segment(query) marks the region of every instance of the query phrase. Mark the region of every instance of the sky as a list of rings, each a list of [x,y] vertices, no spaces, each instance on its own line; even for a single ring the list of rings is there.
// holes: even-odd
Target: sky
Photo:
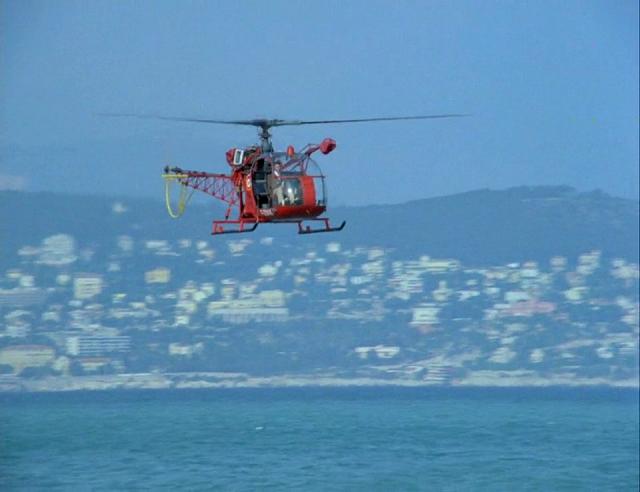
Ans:
[[[600,189],[617,196],[639,199],[638,1],[348,1],[56,1],[0,0],[0,188],[162,197],[161,169],[167,164],[211,172],[226,172],[225,150],[257,142],[255,128],[102,117],[98,113],[119,112],[219,119],[274,118],[325,119],[468,112],[472,116],[458,119],[274,128],[275,147],[299,146],[331,137],[337,141],[337,150],[316,160],[328,177],[329,199],[334,206],[394,203],[485,188],[499,189],[523,185],[570,185],[582,190]]]

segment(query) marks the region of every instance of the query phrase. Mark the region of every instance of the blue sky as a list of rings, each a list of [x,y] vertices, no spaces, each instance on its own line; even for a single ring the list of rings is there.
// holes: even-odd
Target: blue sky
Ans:
[[[618,196],[639,198],[638,2],[634,1],[538,1],[534,2],[420,1],[233,1],[1,1],[0,12],[0,187],[161,197],[160,169],[167,163],[214,172],[226,171],[225,149],[255,142],[254,129],[141,120],[118,120],[96,117],[99,112],[133,112],[228,119],[262,117],[317,119],[460,112],[473,114],[471,118],[414,122],[281,128],[274,131],[275,146],[302,145],[330,136],[338,141],[338,150],[317,160],[329,178],[330,200],[334,204],[394,203],[488,187],[498,189],[516,185],[567,184],[582,190],[601,189]]]

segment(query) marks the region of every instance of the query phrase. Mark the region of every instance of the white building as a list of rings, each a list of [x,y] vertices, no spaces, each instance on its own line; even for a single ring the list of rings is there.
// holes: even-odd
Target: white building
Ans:
[[[271,264],[267,263],[258,268],[258,274],[263,277],[272,277],[278,274],[278,267],[274,265],[276,264]]]
[[[286,301],[286,297],[284,291],[277,289],[272,290],[267,290],[261,291],[258,295],[261,304],[267,307],[283,307]]]
[[[375,356],[378,358],[387,359],[392,358],[399,354],[401,347],[395,346],[376,345],[378,346],[367,346],[355,347],[354,352],[362,359],[367,359],[371,355]]]
[[[259,307],[255,308],[222,308],[209,311],[209,317],[213,318],[218,317],[226,322],[233,323],[247,323],[252,321],[257,322],[286,322],[289,318],[289,312],[288,308],[278,308]]]
[[[80,300],[89,299],[102,293],[103,287],[103,279],[101,275],[95,274],[79,274],[74,279],[73,285],[74,291],[74,298]]]
[[[169,355],[174,356],[192,357],[193,355],[201,353],[205,345],[201,342],[194,344],[170,343],[168,349]]]
[[[231,240],[227,242],[227,245],[230,253],[235,256],[239,256],[243,254],[245,250],[253,241],[248,239],[242,239],[240,240]]]
[[[75,254],[75,242],[72,236],[64,234],[59,234],[48,237],[43,240],[39,258],[38,263],[44,264],[50,266],[60,266],[67,265],[76,261],[77,257]]]
[[[460,263],[458,260],[450,259],[432,259],[428,256],[422,256],[419,261],[420,265],[426,272],[433,273],[444,273],[450,271],[456,271],[460,269]]]
[[[446,302],[453,293],[453,290],[448,288],[446,281],[442,280],[438,284],[438,288],[432,291],[432,295],[435,301],[440,302]]]
[[[341,246],[339,242],[331,242],[326,245],[326,252],[329,253],[339,253],[341,250]]]
[[[504,297],[505,303],[513,304],[519,302],[527,301],[531,299],[531,296],[527,293],[523,291],[506,291]]]
[[[145,283],[150,284],[164,284],[169,282],[171,278],[171,272],[168,268],[160,267],[149,271],[145,272]]]
[[[125,353],[130,351],[130,337],[126,336],[76,336],[67,338],[66,345],[68,354],[76,356],[99,356],[111,353]]]
[[[438,315],[440,308],[433,304],[429,304],[427,303],[413,308],[412,312],[413,316],[410,325],[414,326],[427,325],[431,325],[439,323]]]

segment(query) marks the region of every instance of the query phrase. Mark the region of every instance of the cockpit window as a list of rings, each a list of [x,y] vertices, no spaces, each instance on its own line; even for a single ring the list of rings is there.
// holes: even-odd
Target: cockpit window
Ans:
[[[308,158],[306,164],[306,174],[313,177],[324,177],[320,168],[314,160],[310,158]]]
[[[272,195],[273,197],[273,202],[278,206],[292,206],[303,205],[303,190],[299,178],[284,178],[274,182],[274,187]]]
[[[323,174],[319,167],[307,154],[301,153],[290,155],[283,152],[274,152],[263,157],[264,161],[264,169],[268,174],[268,183],[271,206],[303,206],[304,202],[302,181],[304,176],[312,178],[313,186],[315,193],[315,206],[326,206],[326,192]]]
[[[278,167],[281,171],[283,176],[298,176],[302,175],[317,176],[323,176],[321,171],[317,164],[306,154],[295,154],[291,155],[281,152],[274,152],[263,158],[272,168]]]

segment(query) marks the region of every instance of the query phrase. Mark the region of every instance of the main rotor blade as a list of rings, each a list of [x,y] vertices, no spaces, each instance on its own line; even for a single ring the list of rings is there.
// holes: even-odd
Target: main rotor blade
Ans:
[[[280,121],[280,120],[257,119],[249,120],[217,120],[166,116],[146,114],[124,113],[100,113],[99,116],[116,117],[128,117],[144,119],[153,119],[175,121],[195,122],[199,123],[222,124],[241,125],[262,127],[265,126],[275,126],[270,123]]]
[[[467,117],[471,115],[467,114],[435,114],[433,115],[411,116],[389,117],[377,117],[373,118],[351,119],[321,120],[298,121],[296,120],[274,120],[275,122],[270,126],[308,125],[311,124],[323,124],[346,123],[372,122],[381,121],[413,120],[424,119],[436,119],[462,117]]]
[[[131,117],[145,119],[152,119],[190,122],[214,124],[224,124],[254,126],[266,130],[272,127],[320,124],[351,123],[387,121],[430,119],[436,119],[466,117],[471,116],[468,114],[440,114],[416,116],[380,117],[371,118],[351,119],[313,120],[292,120],[270,119],[232,120],[220,120],[192,118],[163,116],[159,115],[124,113],[102,113],[101,116],[118,117]]]

